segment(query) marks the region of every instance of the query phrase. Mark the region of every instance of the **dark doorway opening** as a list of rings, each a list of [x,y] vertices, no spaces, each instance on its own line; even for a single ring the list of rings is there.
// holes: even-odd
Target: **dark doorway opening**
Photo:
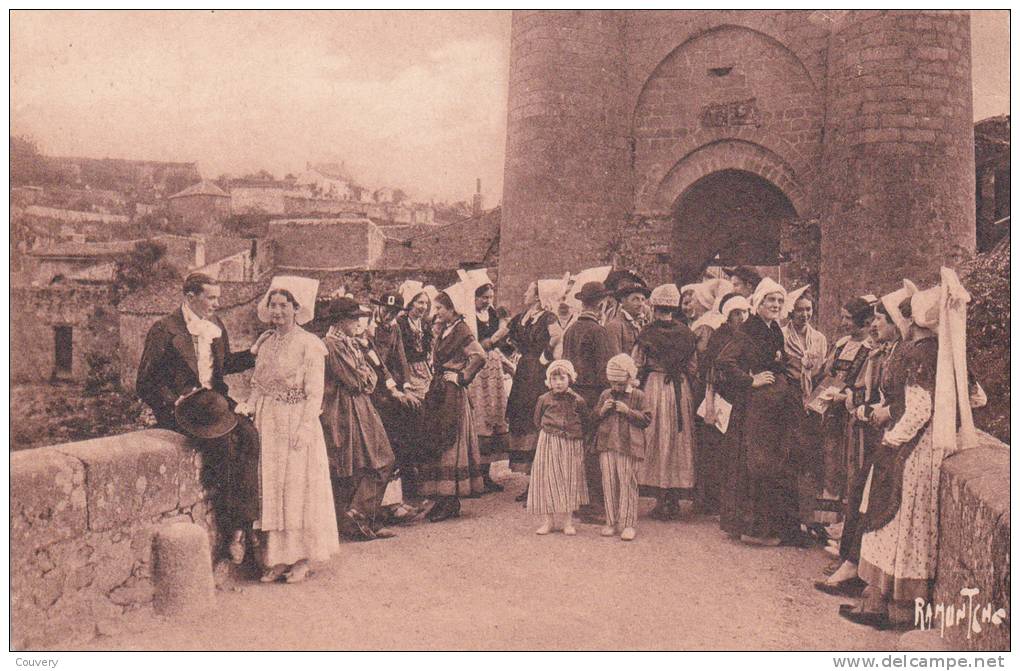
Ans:
[[[54,372],[55,376],[60,376],[64,377],[72,375],[73,355],[73,330],[71,326],[56,326],[54,329],[54,343],[55,359]]]
[[[678,283],[695,282],[706,265],[731,265],[776,266],[780,261],[782,223],[797,218],[797,212],[785,194],[772,183],[753,173],[728,168],[703,177],[688,188],[678,200],[674,210],[674,228],[672,261],[674,277]]]

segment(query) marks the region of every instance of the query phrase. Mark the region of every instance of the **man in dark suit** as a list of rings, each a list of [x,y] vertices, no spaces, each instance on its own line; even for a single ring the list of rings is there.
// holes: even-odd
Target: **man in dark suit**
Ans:
[[[254,367],[255,357],[252,351],[231,352],[227,332],[221,320],[214,314],[219,305],[220,288],[212,277],[201,273],[191,273],[185,280],[183,288],[184,298],[181,308],[154,323],[147,334],[136,381],[136,393],[154,412],[159,427],[184,433],[175,416],[175,407],[190,393],[201,388],[211,389],[225,397],[231,410],[236,402],[229,397],[224,375],[243,371]],[[234,563],[241,564],[245,551],[245,536],[259,516],[259,436],[249,418],[238,415],[236,428],[221,438],[195,441],[203,456],[203,480],[214,492],[214,506],[219,528],[229,538],[228,553]]]
[[[577,378],[573,387],[585,400],[590,410],[595,410],[595,406],[602,391],[609,387],[606,370],[609,359],[616,353],[609,332],[600,322],[603,301],[611,294],[601,282],[587,282],[574,297],[582,302],[582,311],[576,322],[567,329],[563,336],[563,357],[572,363],[577,373]],[[580,516],[583,521],[600,522],[604,513],[604,506],[601,473],[598,454],[593,450],[586,450],[585,467],[590,500],[590,505],[581,508]]]

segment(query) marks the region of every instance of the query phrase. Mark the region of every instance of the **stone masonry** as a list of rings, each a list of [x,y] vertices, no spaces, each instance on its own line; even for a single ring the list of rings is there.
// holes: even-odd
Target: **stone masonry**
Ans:
[[[180,521],[196,523],[207,529],[213,529],[205,491],[199,480],[201,460],[182,435],[159,429],[99,439],[16,452],[11,455],[10,545],[11,551],[11,647],[18,650],[37,649],[90,640],[96,635],[134,625],[148,624],[153,596],[152,538],[160,526]]]
[[[686,279],[717,249],[769,250],[768,266],[803,254],[787,227],[814,221],[821,233],[819,279],[823,325],[831,324],[841,302],[856,294],[889,290],[905,275],[923,283],[933,278],[940,264],[953,263],[973,252],[975,221],[969,30],[968,12],[882,11],[515,11],[512,22],[507,144],[501,241],[500,294],[516,308],[528,281],[609,262],[636,268],[654,282]],[[731,192],[739,192],[749,204],[768,202],[768,207],[733,207]]]

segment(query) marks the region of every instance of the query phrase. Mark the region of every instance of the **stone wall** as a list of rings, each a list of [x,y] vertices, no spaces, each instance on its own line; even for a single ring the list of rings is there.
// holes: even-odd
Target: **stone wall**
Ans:
[[[982,431],[980,446],[951,456],[943,464],[940,486],[940,539],[936,584],[932,604],[958,608],[969,603],[960,590],[977,588],[980,592],[973,596],[973,605],[991,605],[991,613],[1002,607],[1006,612],[1005,621],[999,626],[979,619],[981,631],[968,633],[968,620],[945,628],[944,641],[954,650],[1004,651],[1010,649],[1010,567],[1010,456],[1009,447]],[[940,622],[935,618],[932,625],[938,630]]]
[[[107,287],[84,285],[62,285],[47,287],[20,287],[11,289],[11,341],[10,382],[38,382],[50,380],[55,373],[55,326],[70,326],[72,330],[72,365],[68,379],[84,380],[90,370],[86,354],[93,353],[107,357],[115,367],[117,358],[118,320],[111,290]]]
[[[148,622],[153,594],[151,541],[159,526],[185,520],[212,530],[210,514],[199,478],[201,459],[179,434],[161,430],[150,430],[106,438],[13,452],[10,473],[11,647],[18,650],[58,647],[89,640],[101,633]]]

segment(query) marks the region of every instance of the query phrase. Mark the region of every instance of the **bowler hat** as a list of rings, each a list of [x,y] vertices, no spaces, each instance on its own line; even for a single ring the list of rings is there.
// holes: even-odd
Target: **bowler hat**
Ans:
[[[176,404],[174,412],[177,423],[183,431],[193,437],[203,439],[213,439],[222,437],[237,427],[237,416],[231,409],[227,400],[222,394],[209,389],[201,388],[187,395]]]
[[[334,299],[330,302],[327,313],[331,321],[335,321],[339,319],[354,319],[371,314],[370,311],[364,309],[355,299],[345,296]]]
[[[373,304],[392,309],[404,309],[404,301],[400,294],[393,292],[386,292],[377,299],[371,299]]]
[[[602,282],[593,281],[583,284],[580,291],[576,293],[574,297],[578,300],[585,302],[597,301],[610,295],[611,292],[607,290]]]

